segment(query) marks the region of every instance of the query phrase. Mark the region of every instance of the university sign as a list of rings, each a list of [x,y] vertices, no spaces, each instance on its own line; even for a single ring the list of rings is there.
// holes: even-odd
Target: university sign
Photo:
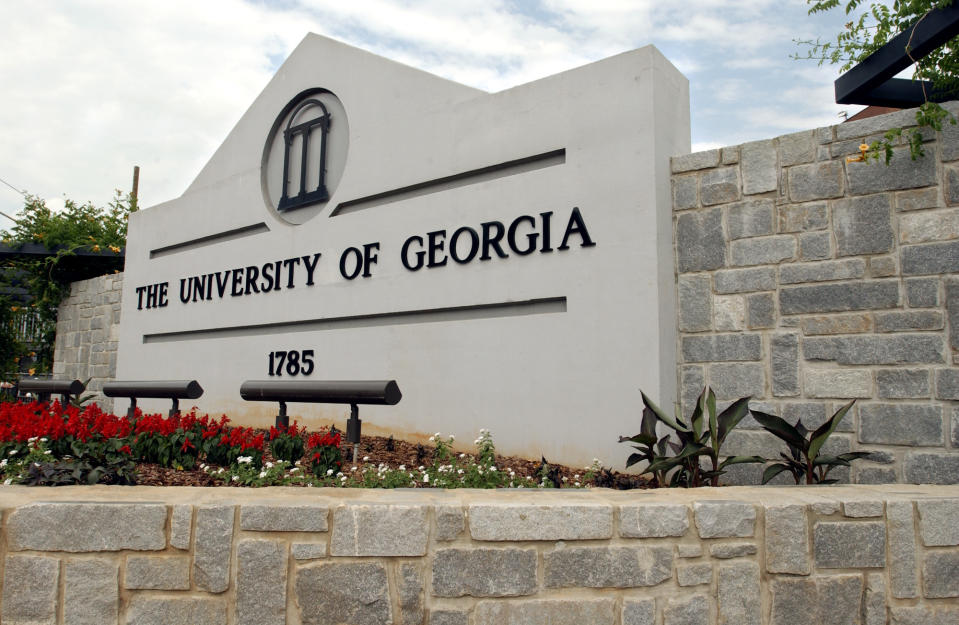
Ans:
[[[557,461],[587,463],[593,456],[615,457],[617,435],[635,429],[640,387],[667,398],[675,396],[675,314],[668,156],[689,151],[688,83],[655,49],[648,47],[493,95],[466,87],[312,34],[301,43],[180,198],[133,214],[129,229],[117,379],[198,379],[206,391],[197,406],[247,425],[271,425],[276,407],[242,402],[238,389],[243,380],[276,377],[306,379],[397,379],[405,393],[402,404],[365,410],[367,430],[415,437],[440,431],[468,441],[480,427],[491,429],[502,452],[540,454]],[[289,405],[290,415],[311,427],[343,422],[347,412],[335,406]]]

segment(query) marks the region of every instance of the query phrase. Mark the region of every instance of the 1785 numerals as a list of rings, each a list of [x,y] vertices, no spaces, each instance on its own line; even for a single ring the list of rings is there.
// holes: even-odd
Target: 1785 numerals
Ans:
[[[269,376],[281,376],[285,373],[290,376],[305,375],[310,375],[314,369],[314,349],[306,350],[274,351],[269,353]]]

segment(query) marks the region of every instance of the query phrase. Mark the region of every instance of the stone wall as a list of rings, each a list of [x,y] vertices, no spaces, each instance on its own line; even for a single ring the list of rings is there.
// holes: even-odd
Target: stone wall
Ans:
[[[638,492],[334,491],[325,489],[59,488],[2,487],[3,529],[2,623],[8,625],[68,623],[202,625],[380,625],[502,625],[511,624],[668,625],[836,623],[942,625],[959,623],[959,486],[736,488]]]
[[[89,380],[87,392],[99,392],[104,382],[114,379],[116,373],[117,353],[117,337],[119,328],[121,295],[123,274],[106,275],[73,283],[69,295],[61,304],[58,312],[57,335],[54,353],[54,378]]]
[[[874,451],[868,462],[858,462],[850,479],[859,482],[959,483],[959,219],[959,126],[947,126],[943,133],[926,132],[925,157],[912,161],[906,144],[896,147],[890,165],[848,161],[862,143],[878,139],[886,129],[916,123],[913,110],[873,118],[674,158],[672,182],[679,314],[679,371],[682,411],[689,415],[703,386],[708,384],[722,401],[752,395],[751,406],[815,428],[850,398],[858,401],[831,443],[837,452],[852,449]],[[780,445],[763,431],[743,429],[732,434],[726,452],[775,456]],[[744,465],[729,474],[732,480],[756,483],[760,466]],[[744,428],[759,427],[750,419]]]

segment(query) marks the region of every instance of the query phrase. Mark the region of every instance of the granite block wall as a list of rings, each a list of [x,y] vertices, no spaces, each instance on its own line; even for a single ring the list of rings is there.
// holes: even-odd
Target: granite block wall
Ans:
[[[0,488],[3,521],[1,617],[5,625],[91,623],[102,625],[493,625],[528,624],[581,625],[848,624],[945,625],[959,623],[959,486],[866,486],[671,490],[645,493],[600,490],[531,493],[494,491],[354,492],[292,488],[240,489],[66,487],[59,489]]]
[[[702,387],[708,384],[722,401],[753,396],[752,406],[814,428],[849,400],[858,400],[831,442],[833,451],[866,450],[873,454],[839,477],[861,483],[959,483],[959,126],[947,125],[942,133],[926,132],[925,157],[912,161],[907,144],[895,147],[891,164],[855,161],[861,143],[876,140],[888,129],[916,124],[913,110],[673,158],[671,163],[679,318],[679,382],[681,411],[688,416]],[[749,418],[730,438],[726,452],[776,456],[781,446]],[[733,483],[758,483],[761,466],[743,464],[726,477]]]
[[[102,388],[103,383],[115,379],[123,273],[116,273],[72,283],[69,296],[61,303],[58,313],[57,334],[54,352],[53,376],[59,379],[78,379],[82,381],[90,380],[87,386],[87,393],[98,393]]]

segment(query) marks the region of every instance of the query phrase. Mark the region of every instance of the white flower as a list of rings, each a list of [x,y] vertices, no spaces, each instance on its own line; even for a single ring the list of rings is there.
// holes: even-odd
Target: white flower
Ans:
[[[273,468],[274,464],[273,462],[269,462],[269,461],[265,463],[266,469]]]
[[[294,464],[296,466],[300,466],[301,464],[301,460],[296,460]]]
[[[28,438],[28,442],[30,443],[34,442],[38,440],[38,437],[34,436],[36,437],[32,437]]]
[[[435,436],[430,436],[428,440],[430,443],[435,442]]]
[[[356,466],[352,466],[350,470],[351,472],[355,472],[357,469],[357,467]]]
[[[340,481],[343,482],[344,482],[348,479],[347,478],[345,475],[341,475],[340,477]]]
[[[3,481],[4,485],[11,485],[12,483],[12,478],[9,478]]]
[[[461,453],[460,455],[459,453],[459,458],[462,459],[466,457],[466,455],[465,453]]]
[[[439,432],[437,432],[434,434],[435,438],[439,438],[441,437],[441,433]]]
[[[261,471],[259,474],[259,478],[261,479],[266,477],[267,475],[267,471]]]
[[[235,482],[239,480],[239,477],[235,475],[230,479]]]
[[[247,464],[252,462],[252,456],[238,456],[236,460],[238,464]]]
[[[8,460],[7,459],[4,459],[0,460],[0,467],[4,467],[7,466],[8,462]]]
[[[225,472],[225,469],[222,467],[220,467],[217,472],[219,474],[221,474]]]
[[[326,473],[327,476],[329,476],[333,474],[333,469],[328,469]]]
[[[406,471],[406,469],[405,465],[400,465],[399,467],[399,471]]]
[[[563,478],[562,476],[562,480],[565,484],[565,482],[568,482],[568,477],[564,476]]]
[[[363,458],[363,462],[368,462],[370,460],[369,456],[364,456]]]
[[[49,440],[45,437],[39,438],[40,442],[46,442]]]
[[[294,467],[289,470],[289,474],[290,472],[291,474],[299,471],[300,470],[298,467]]]
[[[574,474],[573,478],[574,480],[578,480],[580,477],[580,475],[578,474]]]
[[[337,477],[339,477],[343,478],[344,476],[345,475],[341,472],[337,472]]]
[[[52,453],[52,451],[50,450],[45,450],[44,453],[46,455],[51,455]]]
[[[449,437],[450,442],[455,440],[455,436],[451,434]]]
[[[423,465],[420,465],[418,468],[418,470],[422,472],[423,471],[425,470]]]
[[[577,487],[580,487],[581,485],[579,481],[577,481],[573,484]]]
[[[428,474],[424,474],[423,478],[423,482],[425,483],[429,483],[430,478]]]
[[[458,469],[458,474],[460,475],[464,474],[464,470],[462,469]]]
[[[13,456],[17,454],[19,452],[15,449],[14,449],[10,451],[8,455],[11,456]]]

